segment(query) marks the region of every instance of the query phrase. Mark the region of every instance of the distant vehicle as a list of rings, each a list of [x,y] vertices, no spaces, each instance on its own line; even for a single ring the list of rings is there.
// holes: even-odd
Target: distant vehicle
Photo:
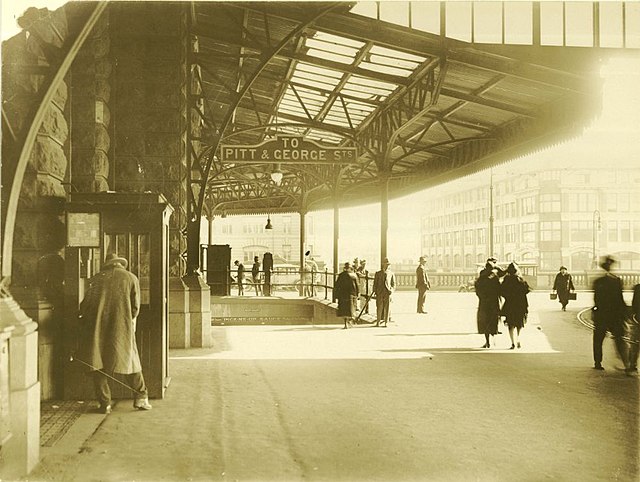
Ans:
[[[300,282],[300,269],[298,265],[292,264],[283,264],[275,264],[272,271],[271,282],[276,288],[281,290],[296,290]]]
[[[474,278],[470,278],[466,283],[460,285],[458,292],[475,292],[475,280]]]

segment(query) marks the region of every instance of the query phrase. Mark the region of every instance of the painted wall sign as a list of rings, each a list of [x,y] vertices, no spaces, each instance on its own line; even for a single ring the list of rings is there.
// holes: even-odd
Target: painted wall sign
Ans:
[[[226,163],[281,163],[304,164],[352,164],[357,162],[357,149],[353,147],[328,147],[320,145],[314,141],[305,139],[301,136],[277,136],[277,139],[267,140],[257,145],[239,145],[223,144],[220,148],[222,161]]]

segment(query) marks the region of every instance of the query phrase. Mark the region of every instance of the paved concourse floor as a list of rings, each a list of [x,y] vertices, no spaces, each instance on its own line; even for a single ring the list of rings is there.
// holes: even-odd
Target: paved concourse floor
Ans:
[[[392,307],[394,322],[387,328],[360,326],[344,331],[340,325],[302,326],[226,326],[213,328],[214,349],[172,350],[170,364],[172,382],[163,400],[154,400],[151,412],[135,412],[130,401],[119,401],[111,415],[84,414],[57,446],[43,449],[42,461],[28,480],[67,481],[297,481],[306,480],[329,481],[637,481],[639,476],[638,412],[638,379],[621,373],[611,340],[605,340],[605,372],[592,370],[591,331],[579,322],[576,315],[592,301],[592,294],[581,293],[565,312],[543,292],[530,294],[531,316],[521,336],[522,349],[511,351],[506,327],[490,349],[479,348],[485,340],[475,332],[475,294],[434,292],[427,294],[427,315],[413,314],[416,292],[398,293]]]

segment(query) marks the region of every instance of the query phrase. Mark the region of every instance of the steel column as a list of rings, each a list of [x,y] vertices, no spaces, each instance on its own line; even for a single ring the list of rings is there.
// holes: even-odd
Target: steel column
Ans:
[[[380,180],[381,206],[380,243],[381,241],[380,259],[381,263],[388,255],[388,215],[389,187],[389,176],[387,172],[381,173]]]

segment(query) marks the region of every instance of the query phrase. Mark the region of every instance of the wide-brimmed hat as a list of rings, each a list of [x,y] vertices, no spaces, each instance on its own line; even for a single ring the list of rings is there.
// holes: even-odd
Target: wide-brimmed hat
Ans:
[[[114,253],[108,253],[105,259],[104,266],[109,266],[115,264],[120,264],[124,266],[126,268],[128,264],[128,263],[127,259]]]
[[[422,262],[422,261],[426,262],[427,260],[426,256],[420,256],[419,261]]]
[[[384,258],[382,262],[383,265],[389,265],[391,264],[388,258]]]
[[[513,262],[509,264],[506,270],[508,274],[514,274],[518,271],[518,267],[516,263]]]
[[[560,270],[564,270],[562,269],[566,270],[568,269],[564,266],[562,266],[558,269]]]
[[[600,260],[600,267],[606,270],[610,270],[608,269],[617,261],[612,257],[608,255],[607,256],[603,256]]]

